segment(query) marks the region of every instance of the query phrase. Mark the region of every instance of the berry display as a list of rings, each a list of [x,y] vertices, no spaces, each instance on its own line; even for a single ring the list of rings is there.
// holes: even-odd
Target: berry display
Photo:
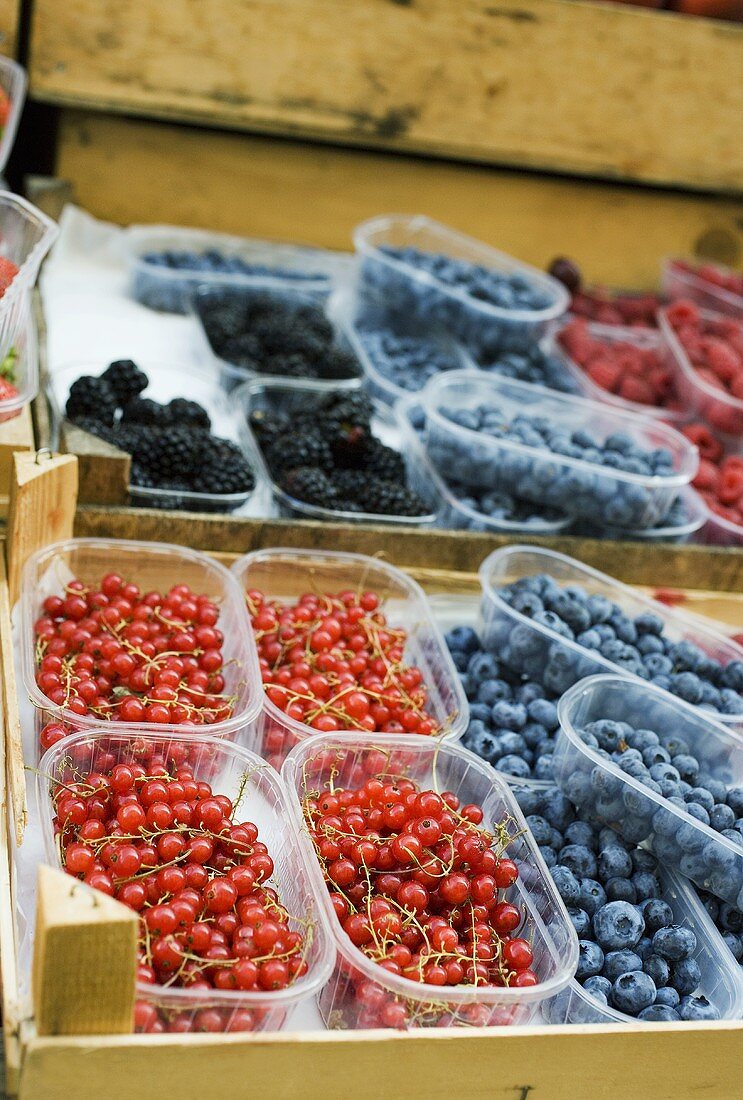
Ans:
[[[723,445],[705,425],[696,423],[683,427],[682,432],[699,448],[700,458],[699,470],[693,484],[711,511],[733,525],[743,528],[743,457],[733,454],[726,455]]]
[[[669,306],[663,313],[663,318],[674,334],[692,377],[684,384],[686,388],[692,387],[687,399],[696,412],[715,429],[726,434],[739,435],[743,430],[743,323],[721,314],[702,314],[696,304],[687,300],[680,300]],[[694,385],[694,378],[700,385]]]
[[[606,1006],[648,1022],[721,1018],[718,1010],[699,990],[702,974],[696,957],[704,948],[687,918],[678,923],[672,905],[666,901],[656,859],[651,853],[621,839],[619,835],[584,816],[557,787],[543,789],[521,788],[514,791],[579,937],[580,953],[576,978],[599,1009]],[[549,1022],[592,1022],[592,1015],[576,1003],[569,988],[548,1002]]]
[[[537,345],[522,351],[509,351],[501,352],[484,344],[478,354],[477,365],[486,372],[519,381],[540,385],[563,393],[578,394],[579,387],[559,357]]]
[[[192,399],[176,398],[164,405],[142,395],[149,385],[148,375],[129,359],[110,364],[100,377],[83,376],[72,384],[66,406],[66,416],[72,423],[132,455],[131,483],[134,501],[161,508],[187,507],[189,494],[242,497],[235,502],[199,501],[200,510],[222,510],[240,505],[255,486],[255,474],[237,443],[212,435],[210,417],[204,408]],[[169,496],[138,496],[136,489],[169,490]]]
[[[559,774],[559,782],[581,808],[621,832],[626,838],[639,842],[648,840],[660,860],[734,905],[743,906],[743,787],[720,780],[721,770],[709,754],[696,750],[680,724],[676,712],[665,712],[650,699],[646,700],[647,728],[638,728],[625,721],[601,718],[587,723],[575,731],[584,743],[659,797],[653,801],[601,765],[576,769],[572,775]],[[727,840],[727,847],[716,840],[716,832]]]
[[[436,467],[447,471],[454,480],[503,492],[594,524],[638,530],[657,525],[665,518],[677,493],[662,490],[659,483],[677,473],[672,453],[667,447],[643,448],[625,431],[616,431],[599,438],[589,426],[570,429],[565,410],[559,409],[559,417],[518,412],[519,394],[509,392],[505,399],[498,390],[471,407],[456,407],[443,390],[435,399],[439,414],[465,433],[434,422],[427,430],[427,450]],[[478,397],[478,384],[467,382],[473,392],[473,398]]]
[[[416,392],[423,388],[428,379],[441,372],[462,366],[457,357],[450,351],[437,345],[435,341],[421,337],[399,335],[389,329],[379,328],[358,324],[356,331],[365,352],[373,366],[385,381],[402,390]]]
[[[583,318],[575,318],[563,327],[556,336],[557,343],[577,366],[600,388],[629,402],[676,411],[680,406],[674,383],[672,370],[667,361],[667,352],[660,340],[651,343],[647,337],[633,341],[628,338],[616,338],[607,334],[598,335]]]
[[[699,896],[703,903],[708,914],[720,932],[726,944],[739,964],[743,967],[743,910],[722,901],[704,890],[698,890]]]
[[[423,987],[417,996],[400,997],[358,971],[350,977],[356,1027],[402,1027],[453,1024],[486,1025],[493,1022],[490,1004],[464,1004],[456,1011],[446,1004],[446,987],[474,986],[483,989],[506,986],[523,988],[540,984],[523,909],[509,900],[508,892],[519,879],[519,866],[507,855],[517,824],[508,818],[487,829],[480,805],[462,805],[455,793],[423,789],[411,780],[386,774],[384,753],[370,755],[357,786],[337,786],[303,800],[304,817],[327,883],[335,916],[351,944],[379,966],[381,973],[401,976]],[[381,775],[369,766],[375,755],[380,757]]]
[[[77,579],[70,581],[60,595],[48,596],[43,602],[41,616],[35,624],[36,652],[36,683],[50,704],[73,715],[83,715],[105,721],[193,726],[210,725],[231,717],[235,700],[225,692],[223,637],[218,625],[220,611],[213,601],[182,584],[175,585],[166,593],[146,592],[116,573],[108,573],[98,584],[88,585]],[[41,733],[41,746],[46,750],[68,732],[64,724],[52,719]]]
[[[677,641],[668,636],[663,619],[653,611],[627,615],[616,602],[600,594],[591,595],[580,584],[561,586],[552,576],[541,574],[520,579],[497,590],[500,598],[518,617],[493,607],[493,619],[488,625],[486,648],[497,655],[501,665],[515,673],[532,678],[559,695],[581,678],[605,670],[607,661],[625,673],[641,678],[708,712],[731,716],[743,714],[743,660],[735,659],[724,665],[690,640]],[[566,647],[559,639],[575,643],[580,649]],[[603,657],[603,665],[597,665],[591,654]],[[541,630],[531,629],[525,619],[534,622]]]
[[[185,249],[175,249],[143,252],[134,271],[133,295],[137,301],[150,308],[167,312],[188,313],[191,293],[202,281],[224,276],[229,279],[241,276],[274,278],[300,285],[306,284],[327,294],[330,290],[330,278],[323,273],[250,262],[238,256],[226,254],[217,248],[209,248],[199,252]]]
[[[598,286],[588,288],[583,285],[582,274],[575,262],[565,257],[557,257],[548,268],[549,274],[563,284],[571,295],[570,312],[574,315],[590,321],[607,325],[629,326],[653,329],[657,327],[657,311],[661,304],[660,298],[654,294],[613,292]]]
[[[333,512],[416,517],[430,514],[424,500],[406,486],[405,462],[398,452],[382,443],[372,432],[373,404],[367,395],[359,391],[304,395],[300,406],[290,408],[256,409],[250,412],[249,423],[274,481],[290,498]]]
[[[464,746],[500,771],[517,778],[547,780],[553,779],[553,754],[558,723],[556,703],[558,696],[537,682],[515,673],[500,663],[495,654],[485,651],[476,630],[468,626],[459,626],[447,631],[445,639],[470,704],[470,721],[463,739]]]
[[[361,370],[355,356],[341,344],[321,305],[275,292],[262,291],[228,292],[214,291],[198,300],[196,308],[213,352],[221,359],[251,374],[276,376],[298,380],[347,380],[357,378]]]
[[[224,1000],[209,1003],[209,991],[272,992],[286,989],[306,973],[310,932],[285,909],[273,885],[274,862],[254,823],[240,816],[239,801],[214,791],[198,765],[210,750],[176,742],[155,743],[142,740],[116,756],[102,740],[85,769],[69,763],[62,782],[52,783],[54,826],[65,871],[139,913],[140,929],[137,962],[138,997],[134,1014],[135,1031],[150,1033],[194,1031],[252,1031],[258,1029],[270,1009],[226,1006]],[[191,990],[194,1003],[171,1007],[157,1003],[163,987]]]
[[[405,661],[406,631],[388,622],[379,596],[371,591],[305,594],[293,605],[267,599],[261,592],[251,588],[246,594],[267,699],[284,714],[310,731],[364,730],[370,733],[414,733],[429,737],[442,731],[428,710],[428,689],[421,669]],[[264,752],[271,763],[278,763],[294,741],[286,726],[277,722],[264,741]]]
[[[679,292],[672,295],[674,297],[691,297],[701,306],[743,318],[743,276],[729,268],[710,263],[696,264],[685,260],[677,259],[670,262],[664,276],[664,281],[673,289],[678,288]]]

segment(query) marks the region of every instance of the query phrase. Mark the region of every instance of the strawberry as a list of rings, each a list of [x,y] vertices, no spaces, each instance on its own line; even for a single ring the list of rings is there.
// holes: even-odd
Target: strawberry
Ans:
[[[2,297],[19,271],[17,265],[7,258],[0,256],[0,297]]]

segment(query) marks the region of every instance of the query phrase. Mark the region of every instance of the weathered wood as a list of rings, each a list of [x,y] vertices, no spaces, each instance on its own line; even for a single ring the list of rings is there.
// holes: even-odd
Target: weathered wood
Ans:
[[[33,995],[35,1027],[39,1035],[101,1035],[126,1034],[132,1032],[136,976],[135,956],[140,921],[136,912],[57,869],[42,865],[38,868],[36,925],[34,934]]]
[[[620,7],[558,0],[424,0],[417,2],[310,0],[210,0],[131,0],[126,5],[112,0],[35,0],[30,64],[32,94],[45,100],[263,131],[497,163],[711,189],[743,190],[743,147],[736,139],[743,110],[743,28]]]
[[[590,279],[617,286],[655,287],[659,281],[659,258],[673,254],[696,255],[734,265],[743,263],[743,207],[739,201],[590,182],[583,182],[401,156],[319,146],[64,110],[60,119],[57,172],[74,183],[78,202],[97,216],[123,224],[142,221],[188,224],[262,237],[344,249],[352,248],[351,233],[357,222],[386,210],[425,213],[540,267],[559,254],[573,255]]]
[[[7,534],[8,556],[8,581],[11,606],[17,600],[20,590],[20,581],[23,567],[28,557],[39,548],[49,543],[71,537],[77,496],[77,459],[70,455],[47,456],[28,454],[13,455],[14,475],[11,487]]]
[[[80,501],[92,504],[127,504],[129,500],[129,486],[131,466],[131,458],[129,454],[64,420],[60,428],[60,451],[78,457],[78,494]]]
[[[13,467],[13,455],[19,452],[32,452],[35,447],[31,408],[29,404],[21,410],[18,415],[7,421],[0,423],[0,492],[7,495],[9,491]]]
[[[27,820],[26,779],[25,775],[20,714],[15,670],[13,645],[3,643],[0,647],[0,667],[2,671],[2,697],[5,733],[4,752],[5,766],[0,774],[5,774],[10,797],[8,818],[11,832],[14,832],[17,846],[22,843]],[[12,635],[9,592],[5,556],[7,546],[4,542],[0,556],[0,639],[10,639]]]
[[[202,549],[212,549],[241,554],[255,549],[280,546],[347,550],[371,555],[386,550],[394,562],[404,568],[434,568],[462,573],[475,573],[483,559],[496,548],[514,543],[514,538],[461,531],[439,531],[399,530],[381,526],[326,524],[307,521],[246,519],[140,509],[99,508],[83,505],[75,515],[75,535],[169,541]],[[743,550],[731,548],[623,543],[576,538],[544,539],[522,536],[519,543],[551,547],[629,583],[652,587],[697,588],[711,591],[734,592],[743,590]]]
[[[407,1097],[411,1100],[445,1100],[453,1094],[478,1100],[689,1100],[701,1096],[738,1100],[743,1096],[740,1084],[743,1067],[743,1025],[735,1021],[715,1024],[595,1026],[477,1030],[421,1030],[416,1033],[349,1032],[232,1036],[143,1036],[136,1038],[31,1040],[25,1055],[19,1100],[94,1100],[114,1089],[118,1100],[160,1100],[164,1080],[182,1100],[198,1100],[214,1094],[215,1073],[219,1073],[219,1094],[237,1100],[343,1100],[352,1095],[360,1100]]]
[[[0,53],[13,58],[17,58],[18,37],[21,15],[22,0],[0,0]]]

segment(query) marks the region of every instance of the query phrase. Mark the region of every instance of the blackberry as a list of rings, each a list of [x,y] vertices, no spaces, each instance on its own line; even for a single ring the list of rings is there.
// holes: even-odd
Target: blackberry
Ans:
[[[307,378],[313,379],[318,377],[317,370],[300,351],[287,354],[282,353],[263,360],[259,368],[262,374],[279,375],[298,379]]]
[[[115,444],[115,428],[111,428],[95,418],[90,416],[78,418],[71,422],[74,426],[95,436],[106,442]]]
[[[272,412],[261,409],[254,409],[249,416],[249,424],[256,438],[261,445],[262,449],[266,449],[273,441],[287,433],[290,426],[288,416],[282,412]]]
[[[278,436],[265,450],[265,456],[269,468],[275,476],[287,471],[303,467],[318,467],[325,472],[333,468],[333,451],[324,437],[320,428],[303,434]]]
[[[383,515],[391,515],[415,517],[428,514],[429,510],[419,496],[401,484],[384,480],[368,479],[362,502],[365,512]]]
[[[324,401],[322,410],[330,425],[339,430],[347,430],[352,427],[361,427],[366,429],[370,427],[373,411],[373,405],[369,396],[364,392],[360,390],[348,393],[332,394]]]
[[[210,417],[204,408],[196,402],[185,398],[177,398],[170,401],[166,407],[165,411],[171,422],[176,426],[190,426],[209,430],[211,426]]]
[[[309,504],[334,510],[339,510],[339,502],[338,491],[326,473],[317,467],[301,467],[293,470],[284,477],[280,483],[285,492],[296,499]]]
[[[147,470],[134,460],[131,465],[130,478],[131,483],[136,486],[146,488],[156,488],[156,482],[152,475],[147,472]]]
[[[362,469],[384,480],[395,482],[405,482],[405,463],[401,454],[392,448],[385,445],[373,435],[365,440],[362,459]]]
[[[83,417],[94,419],[109,427],[113,425],[118,402],[116,395],[109,383],[102,378],[83,376],[75,381],[71,386],[65,409],[67,418],[74,422]]]
[[[205,443],[209,438],[207,433],[200,429],[169,427],[155,433],[151,433],[148,439],[143,439],[136,452],[137,461],[155,478],[158,487],[163,487],[164,482],[180,477],[185,478],[194,473],[199,467]]]
[[[294,323],[296,330],[303,331],[326,344],[334,339],[333,327],[323,311],[319,306],[304,305],[295,310]]]
[[[147,376],[132,360],[119,360],[111,363],[101,377],[108,383],[116,396],[118,403],[121,407],[148,387],[149,381]]]
[[[357,360],[353,354],[339,347],[331,347],[325,353],[321,362],[320,377],[327,379],[340,380],[358,377],[360,372]]]
[[[193,480],[193,490],[202,493],[225,494],[234,494],[251,491],[255,485],[255,479],[253,471],[238,445],[229,441],[213,438],[206,444],[201,465]]]
[[[340,499],[339,509],[345,511],[356,511],[361,512],[365,511],[363,502],[368,482],[368,477],[363,470],[351,469],[334,470],[330,476]]]
[[[125,423],[158,426],[165,426],[171,421],[166,407],[151,399],[138,396],[132,399],[123,407],[121,421]]]

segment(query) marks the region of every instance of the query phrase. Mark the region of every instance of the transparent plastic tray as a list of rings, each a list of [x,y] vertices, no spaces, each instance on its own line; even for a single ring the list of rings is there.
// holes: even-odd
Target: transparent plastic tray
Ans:
[[[708,508],[707,519],[703,534],[705,543],[709,545],[726,546],[743,546],[743,526],[735,523],[716,513]]]
[[[506,535],[520,535],[527,534],[553,536],[565,533],[573,522],[572,517],[565,516],[552,520],[540,517],[535,506],[535,515],[527,521],[497,519],[471,508],[455,494],[443,471],[437,468],[432,458],[428,455],[411,419],[414,410],[419,410],[425,415],[417,397],[409,396],[395,403],[395,411],[402,436],[405,453],[415,460],[409,462],[409,484],[425,501],[432,485],[441,503],[439,512],[438,527],[459,530],[486,531]]]
[[[141,506],[204,512],[231,512],[243,506],[255,493],[261,475],[254,448],[245,430],[242,418],[228,399],[223,372],[215,365],[207,369],[201,369],[179,363],[170,363],[138,359],[137,364],[149,378],[149,384],[142,396],[164,403],[176,398],[184,397],[199,403],[210,416],[212,434],[239,444],[255,475],[256,487],[246,492],[227,494],[201,493],[182,490],[142,487],[130,483],[129,491],[133,501]],[[82,376],[100,376],[110,364],[98,362],[79,362],[63,365],[48,376],[47,387],[56,431],[65,417],[65,408],[71,385]]]
[[[380,216],[361,223],[353,231],[354,244],[360,259],[360,278],[365,285],[386,296],[392,308],[403,317],[416,317],[423,323],[440,325],[475,354],[485,349],[522,350],[538,342],[552,323],[565,313],[569,305],[569,295],[562,284],[540,271],[423,215],[392,214]],[[536,310],[507,309],[477,299],[462,289],[450,286],[411,264],[393,258],[381,250],[385,247],[411,247],[426,252],[436,253],[483,266],[503,275],[520,274],[541,290],[551,304]]]
[[[255,588],[269,598],[291,603],[308,591],[332,594],[347,590],[376,592],[380,599],[380,609],[394,627],[405,629],[407,635],[403,658],[405,664],[417,666],[421,670],[428,697],[425,709],[435,720],[445,739],[460,739],[469,722],[469,706],[442,634],[433,617],[423,590],[407,574],[379,559],[343,552],[288,549],[270,549],[247,554],[231,567],[242,593]],[[255,750],[277,768],[296,743],[319,735],[312,727],[294,720],[264,696],[262,713],[256,727],[257,739]],[[384,741],[392,735],[358,733]]]
[[[701,307],[718,312],[743,321],[743,296],[703,279],[695,271],[686,271],[678,267],[675,259],[669,258],[663,261],[662,272],[662,285],[664,294],[668,300],[689,299]],[[704,266],[721,266],[707,264]]]
[[[526,932],[534,951],[534,969],[541,980],[539,985],[527,988],[481,987],[431,987],[385,971],[354,946],[342,930],[334,914],[318,860],[311,854],[308,868],[315,893],[331,928],[338,955],[334,974],[319,996],[319,1007],[327,1026],[353,1028],[371,1026],[355,992],[360,985],[369,986],[384,1000],[401,1002],[409,1012],[411,1026],[453,1026],[470,1024],[472,1013],[490,1026],[527,1023],[538,1014],[541,1003],[568,985],[575,972],[578,956],[577,935],[513,795],[500,776],[471,753],[449,742],[436,744],[410,735],[374,741],[351,734],[321,735],[297,745],[285,762],[281,772],[290,793],[295,824],[302,828],[302,802],[307,795],[342,786],[356,786],[369,775],[379,774],[380,753],[386,761],[383,774],[408,777],[423,789],[450,790],[464,802],[483,806],[485,829],[510,817],[513,826],[507,854],[519,864],[520,876],[509,897],[526,912]]]
[[[37,396],[39,387],[38,343],[36,326],[29,300],[25,319],[15,339],[12,349],[15,353],[14,374],[13,383],[18,391],[17,396],[0,401],[0,423],[12,419]]]
[[[684,409],[674,409],[644,404],[626,399],[599,386],[577,362],[572,358],[559,341],[559,334],[565,326],[561,325],[549,338],[549,353],[556,355],[579,386],[583,397],[618,408],[632,414],[656,418],[671,424],[683,423],[689,418]],[[665,361],[671,365],[671,354],[663,337],[657,330],[635,327],[626,327],[588,322],[587,327],[590,334],[596,339],[609,344],[621,343],[630,344],[642,350],[654,349],[661,352]]]
[[[0,86],[9,99],[10,107],[7,120],[0,135],[0,175],[4,172],[13,147],[18,125],[25,101],[27,85],[27,77],[25,69],[14,61],[7,57],[0,57]]]
[[[710,514],[703,499],[691,486],[687,486],[680,492],[686,511],[686,520],[683,524],[673,525],[664,520],[656,527],[637,530],[624,530],[607,526],[598,531],[590,527],[580,527],[576,533],[586,537],[595,537],[614,540],[642,541],[650,543],[660,543],[681,544],[691,541],[698,541],[702,539],[701,533],[708,521]]]
[[[462,348],[444,332],[432,330],[429,324],[422,325],[414,318],[402,318],[388,310],[386,299],[378,299],[373,295],[348,288],[334,294],[329,303],[329,313],[339,323],[363,369],[366,388],[376,400],[392,405],[398,400],[408,398],[413,391],[399,386],[380,369],[364,341],[364,326],[380,331],[391,332],[395,337],[429,341],[436,353],[447,355],[451,362],[450,369],[473,368],[475,365]]]
[[[308,937],[307,973],[288,987],[274,992],[201,990],[137,983],[136,1000],[155,1006],[166,1031],[198,1030],[279,1030],[299,1002],[314,997],[330,977],[335,952],[305,867],[313,855],[308,839],[294,828],[289,799],[279,776],[269,765],[244,748],[198,735],[176,740],[164,734],[148,733],[135,738],[123,732],[98,730],[75,734],[51,748],[41,760],[37,777],[37,801],[47,861],[54,866],[62,866],[54,825],[53,789],[56,783],[67,782],[105,767],[106,773],[116,764],[141,761],[145,747],[165,756],[175,746],[179,759],[187,758],[197,778],[209,782],[214,792],[239,801],[236,821],[253,821],[274,862],[274,873],[268,881],[291,916],[290,927]],[[200,1013],[218,1014],[219,1027],[204,1027],[200,1022]],[[234,1015],[239,1010],[242,1022],[237,1026]],[[245,1011],[253,1017],[246,1022]]]
[[[353,270],[354,260],[350,255],[312,247],[235,236],[207,230],[162,226],[133,226],[125,232],[132,296],[143,305],[168,312],[188,313],[193,290],[201,284],[220,287],[239,286],[254,276],[244,274],[208,272],[191,269],[172,269],[147,261],[147,253],[174,252],[190,252],[201,254],[210,250],[217,250],[228,258],[238,258],[247,263],[277,270],[274,279],[296,285],[291,276],[282,276],[281,270],[303,276],[295,281],[305,292],[319,299],[327,297],[334,285],[349,278]]]
[[[341,325],[330,315],[327,301],[320,301],[305,291],[276,279],[253,277],[242,279],[239,287],[215,287],[199,284],[191,296],[191,313],[194,319],[205,361],[217,364],[223,371],[223,377],[230,390],[240,384],[251,381],[262,382],[284,382],[298,387],[309,386],[315,390],[359,389],[363,381],[362,366]],[[223,358],[215,351],[208,336],[204,321],[214,298],[224,298],[227,294],[241,300],[251,297],[269,297],[282,307],[288,306],[295,310],[307,306],[322,307],[334,330],[336,344],[354,356],[357,373],[346,378],[334,379],[304,379],[256,371],[237,365]]]
[[[280,515],[329,522],[380,524],[398,526],[431,527],[436,525],[441,503],[432,482],[422,500],[432,510],[425,515],[413,517],[367,513],[336,511],[307,503],[290,496],[274,480],[264,458],[258,442],[248,425],[251,412],[258,410],[301,410],[308,396],[330,392],[327,387],[281,380],[244,383],[232,396],[235,406],[241,409],[256,452],[260,457],[262,476],[269,485]],[[399,448],[399,434],[395,418],[389,407],[379,402],[375,402],[371,431],[387,445]],[[410,480],[421,484],[422,474],[416,466],[416,454],[403,454]]]
[[[738,399],[731,394],[706,382],[692,364],[668,319],[665,309],[659,311],[660,329],[670,348],[679,398],[690,419],[701,418],[719,433],[739,443],[743,432],[743,399]],[[730,321],[735,319],[720,313],[700,309],[701,318],[705,321]]]
[[[246,741],[261,710],[263,692],[255,644],[244,612],[242,594],[234,578],[227,569],[206,555],[183,547],[161,543],[90,538],[69,540],[52,544],[38,551],[28,559],[23,572],[20,608],[20,646],[21,670],[25,691],[35,707],[65,722],[73,730],[101,727],[101,719],[92,714],[80,715],[49,701],[36,684],[36,669],[34,624],[40,616],[43,602],[48,595],[59,594],[70,580],[76,578],[90,584],[98,584],[104,575],[114,570],[146,591],[166,591],[175,584],[188,584],[196,593],[207,595],[221,609],[217,627],[224,635],[223,645],[225,693],[235,699],[231,717],[207,726],[165,724],[154,726],[158,731],[178,736],[188,731],[209,732],[210,736]],[[133,733],[152,726],[117,721],[116,730]]]
[[[733,660],[743,660],[743,648],[699,620],[634,591],[617,580],[565,555],[549,550],[524,546],[510,546],[496,551],[483,561],[479,573],[483,593],[480,620],[480,631],[484,641],[501,659],[515,670],[539,679],[548,665],[559,678],[559,689],[562,693],[582,678],[602,672],[621,672],[620,668],[597,652],[586,648],[525,616],[508,605],[499,594],[499,589],[521,578],[547,574],[553,577],[560,586],[579,585],[590,595],[601,595],[613,602],[631,617],[650,612],[662,619],[664,635],[675,641],[687,640],[698,646],[712,658],[724,665]],[[712,717],[726,727],[739,728],[743,723],[742,716],[713,713]],[[524,650],[524,657],[516,659],[510,649],[511,634],[518,630],[518,639]],[[623,675],[634,683],[644,682],[624,670]]]
[[[743,982],[737,972],[740,968],[706,911],[695,892],[683,878],[670,869],[659,866],[657,872],[660,881],[663,899],[672,909],[675,924],[689,928],[696,934],[697,944],[692,956],[700,966],[701,978],[697,992],[703,996],[717,1009],[722,1020],[739,1019],[743,1010]],[[567,988],[556,995],[544,1008],[545,1018],[553,1024],[643,1023],[636,1019],[596,1000],[577,980],[573,980]]]
[[[0,362],[4,359],[26,324],[30,306],[30,291],[35,283],[42,260],[49,250],[58,233],[57,225],[26,200],[7,191],[0,191],[0,256],[13,262],[20,269],[0,299]]]
[[[690,752],[699,762],[704,776],[723,782],[727,787],[743,785],[743,737],[719,724],[694,707],[652,685],[615,675],[592,676],[565,692],[558,705],[560,728],[554,754],[554,777],[559,786],[582,811],[609,826],[634,843],[646,842],[662,864],[672,867],[699,886],[737,906],[743,899],[743,847],[696,819],[625,772],[610,759],[585,744],[577,731],[588,723],[601,719],[624,721],[636,728],[673,732],[687,743]]]
[[[609,525],[630,529],[656,526],[667,514],[676,495],[697,473],[699,458],[697,449],[679,433],[654,419],[635,416],[604,404],[551,391],[543,387],[470,371],[454,372],[430,380],[420,397],[427,416],[426,450],[436,467],[463,471],[471,484],[501,490],[541,505],[547,505],[603,527]],[[569,434],[582,427],[600,443],[613,433],[623,433],[642,449],[667,448],[673,456],[674,472],[668,476],[633,474],[603,465],[558,454],[548,449],[494,437],[459,425],[448,417],[452,410],[472,410],[482,404],[497,409],[505,421],[520,414],[546,418]]]

